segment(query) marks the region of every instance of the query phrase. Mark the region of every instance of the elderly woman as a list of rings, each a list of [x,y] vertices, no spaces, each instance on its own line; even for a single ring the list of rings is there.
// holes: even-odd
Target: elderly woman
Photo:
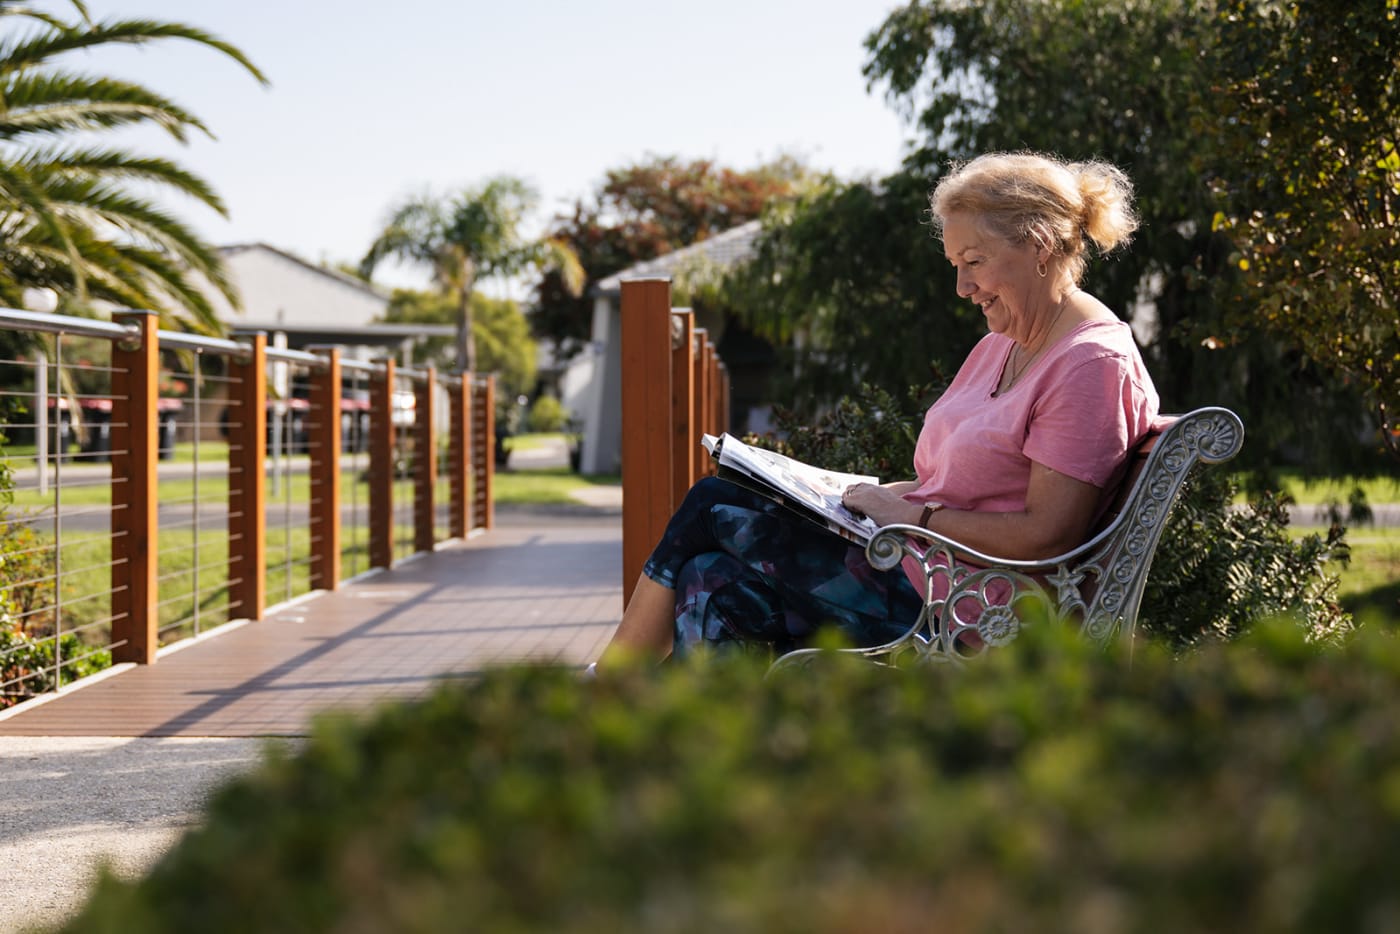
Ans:
[[[1106,253],[1127,242],[1136,227],[1130,182],[1118,169],[1100,162],[1070,163],[1042,154],[986,154],[951,171],[931,193],[932,216],[957,277],[957,292],[980,308],[991,332],[977,344],[944,394],[928,410],[915,452],[912,480],[851,486],[842,497],[848,508],[879,523],[921,525],[984,552],[1012,559],[1043,559],[1081,544],[1108,505],[1131,451],[1157,418],[1158,398],[1127,325],[1079,285],[1090,248]],[[878,645],[900,634],[922,603],[914,585],[900,570],[876,571],[859,547],[727,482],[710,478],[692,488],[647,563],[602,664],[626,655],[658,658],[702,644],[764,641],[783,651],[804,643],[822,628],[835,627],[857,645]]]

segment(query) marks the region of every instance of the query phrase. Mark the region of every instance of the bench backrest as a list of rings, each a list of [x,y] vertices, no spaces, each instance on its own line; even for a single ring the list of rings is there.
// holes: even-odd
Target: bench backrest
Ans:
[[[890,568],[912,559],[923,571],[926,595],[924,611],[903,640],[860,652],[870,655],[913,649],[935,658],[960,658],[1012,640],[1023,625],[1044,618],[1046,606],[1059,621],[1078,624],[1084,635],[1102,644],[1115,637],[1132,638],[1151,563],[1171,510],[1191,469],[1198,463],[1216,464],[1234,457],[1242,447],[1244,430],[1240,418],[1226,408],[1202,408],[1175,418],[1141,445],[1129,466],[1107,522],[1090,540],[1065,555],[1038,562],[1005,560],[970,549],[927,530],[898,525],[878,533],[867,549],[867,557],[878,567]]]

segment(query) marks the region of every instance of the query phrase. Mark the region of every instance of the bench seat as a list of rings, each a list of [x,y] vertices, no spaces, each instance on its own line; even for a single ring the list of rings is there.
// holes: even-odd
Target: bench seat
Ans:
[[[961,661],[1012,641],[1023,627],[1047,618],[1075,626],[1087,638],[1104,646],[1116,637],[1131,640],[1154,554],[1171,510],[1191,469],[1198,463],[1217,464],[1233,458],[1243,446],[1244,429],[1241,419],[1227,408],[1209,407],[1162,420],[1166,426],[1146,439],[1135,453],[1106,526],[1089,540],[1068,553],[1041,561],[1016,561],[982,553],[927,529],[901,524],[882,527],[865,549],[872,566],[889,570],[912,561],[922,579],[925,598],[920,612],[900,638],[879,646],[840,650],[890,664],[912,655],[919,661]],[[822,650],[800,649],[777,658],[774,668],[807,662]]]

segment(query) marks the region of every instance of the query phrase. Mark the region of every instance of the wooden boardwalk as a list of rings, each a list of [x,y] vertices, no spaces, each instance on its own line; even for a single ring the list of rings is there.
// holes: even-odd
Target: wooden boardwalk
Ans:
[[[0,720],[0,736],[235,737],[304,735],[314,714],[331,709],[363,709],[383,699],[418,696],[446,679],[468,677],[488,666],[522,660],[551,660],[581,666],[597,657],[621,618],[621,511],[606,506],[540,510],[498,509],[496,529],[467,541],[453,543],[382,572],[276,610],[261,621],[247,623],[165,654],[153,666],[133,666]]]

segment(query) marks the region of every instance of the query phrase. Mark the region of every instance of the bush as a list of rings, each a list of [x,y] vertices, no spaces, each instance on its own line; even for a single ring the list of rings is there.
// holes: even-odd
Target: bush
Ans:
[[[1366,633],[1341,650],[1307,644],[1293,625],[1261,627],[1246,641],[1208,646],[1180,661],[1141,647],[1133,660],[1096,652],[1056,627],[1042,627],[973,666],[899,670],[831,663],[766,679],[744,656],[582,683],[568,669],[500,669],[412,704],[384,708],[366,723],[324,718],[296,758],[276,758],[215,796],[206,819],[138,884],[106,878],[70,931],[552,931],[792,932],[1035,930],[1137,931],[1391,930],[1400,924],[1400,897],[1392,882],[1400,840],[1400,640]]]
[[[1312,639],[1333,640],[1352,630],[1352,619],[1337,604],[1337,578],[1324,572],[1327,561],[1348,556],[1342,528],[1335,528],[1325,537],[1312,535],[1295,542],[1288,529],[1287,503],[1276,495],[1262,496],[1242,510],[1233,508],[1234,485],[1220,468],[1196,470],[1178,499],[1155,554],[1139,620],[1142,629],[1179,647],[1240,635],[1260,619],[1289,614]],[[918,386],[902,401],[867,385],[858,399],[843,398],[834,409],[815,421],[802,421],[783,411],[775,412],[779,438],[749,438],[805,461],[841,471],[871,474],[887,479],[912,477],[913,454],[923,415],[936,391]]]
[[[35,637],[9,622],[0,612],[0,686],[0,710],[53,690],[59,686],[110,667],[112,658],[108,650],[91,650],[74,634],[65,634],[56,639],[53,635]],[[64,666],[55,673],[55,645],[60,646]]]
[[[568,421],[568,412],[556,397],[549,395],[541,395],[532,404],[527,421],[530,431],[538,433],[560,432]]]
[[[4,449],[7,438],[0,432],[0,710],[112,665],[109,650],[89,650],[76,635],[68,634],[55,638],[57,623],[53,597],[54,562],[58,560],[57,549],[42,542],[27,523],[11,520],[9,509],[13,501],[13,473]],[[60,654],[64,665],[55,672],[56,651]]]

